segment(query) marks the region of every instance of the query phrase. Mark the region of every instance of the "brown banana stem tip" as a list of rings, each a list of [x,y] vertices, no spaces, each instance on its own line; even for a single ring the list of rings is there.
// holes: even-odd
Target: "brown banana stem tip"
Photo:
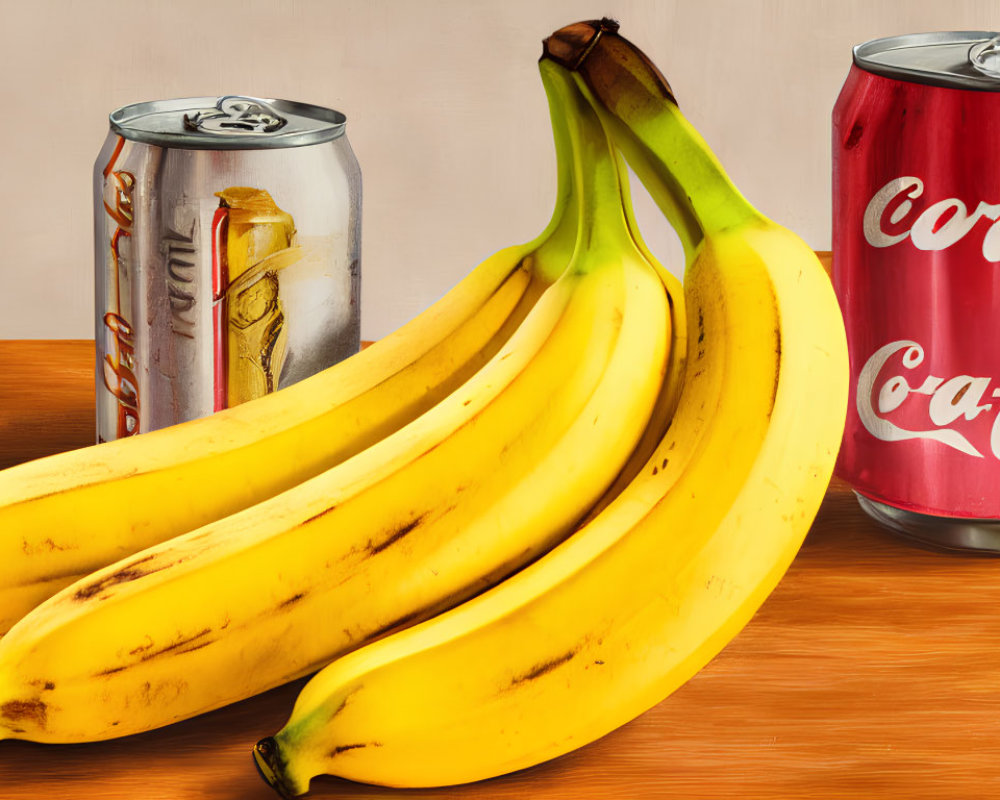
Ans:
[[[556,31],[543,41],[543,59],[548,58],[571,71],[577,70],[582,62],[596,43],[601,35],[607,32],[616,33],[619,26],[617,22],[608,18],[600,20],[583,21],[566,26]]]
[[[559,29],[543,40],[543,50],[542,59],[550,59],[568,70],[579,72],[591,88],[614,81],[612,73],[631,72],[634,79],[638,79],[647,85],[651,84],[663,97],[676,105],[676,100],[667,80],[651,60],[638,48],[619,34],[619,22],[606,17],[599,20],[577,22]]]
[[[277,744],[273,737],[267,737],[258,741],[252,752],[254,763],[261,777],[283,798],[291,800],[295,795],[286,787],[281,779],[281,762]]]

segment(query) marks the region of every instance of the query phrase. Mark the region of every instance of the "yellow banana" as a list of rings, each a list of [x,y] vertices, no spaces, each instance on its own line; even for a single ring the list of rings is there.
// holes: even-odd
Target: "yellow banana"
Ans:
[[[595,740],[650,708],[687,680],[735,636],[775,586],[797,551],[825,493],[842,432],[847,396],[847,352],[841,317],[831,286],[814,254],[792,233],[761,216],[739,195],[697,133],[684,121],[646,58],[605,23],[561,30],[548,40],[543,64],[576,92],[563,111],[594,138],[605,137],[591,108],[598,111],[626,155],[644,154],[631,163],[680,231],[689,258],[684,281],[689,347],[686,377],[672,423],[643,470],[604,510],[547,554],[489,591],[435,618],[347,654],[322,670],[305,685],[283,730],[256,744],[254,759],[265,779],[287,797],[305,793],[313,776],[327,773],[359,781],[401,787],[437,786],[484,779],[536,764]],[[554,65],[553,53],[576,72]]]
[[[413,422],[332,469],[258,505],[141,552],[76,582],[26,615],[0,642],[0,735],[49,742],[96,740],[139,732],[207,711],[316,670],[340,653],[454,605],[525,565],[559,541],[600,497],[633,452],[657,401],[667,365],[670,313],[663,282],[632,242],[621,208],[616,165],[606,141],[573,140],[580,225],[572,265],[540,298],[502,349],[468,381]]]
[[[559,179],[556,208],[548,228],[532,242],[502,250],[481,264],[439,301],[404,326],[352,358],[284,390],[205,418],[146,434],[44,458],[0,472],[0,635],[38,603],[91,571],[276,494],[348,458],[411,421],[460,386],[499,350],[541,294],[569,265],[576,237],[577,212],[564,129],[554,120]]]
[[[661,264],[645,243],[633,212],[628,173],[624,160],[617,154],[616,159],[619,175],[619,182],[622,207],[630,234],[639,250],[658,273],[665,287],[670,308],[672,337],[667,367],[660,395],[638,445],[613,483],[580,523],[585,523],[598,514],[630,483],[643,468],[661,440],[674,415],[683,385],[687,359],[687,321],[681,281]]]

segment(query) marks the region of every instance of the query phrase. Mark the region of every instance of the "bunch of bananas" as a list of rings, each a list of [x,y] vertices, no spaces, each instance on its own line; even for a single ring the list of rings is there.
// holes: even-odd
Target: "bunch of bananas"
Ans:
[[[741,629],[783,575],[813,520],[832,471],[846,408],[847,356],[839,308],[820,264],[799,238],[760,215],[735,189],[703,141],[679,113],[667,83],[648,59],[606,21],[572,24],[549,37],[539,67],[551,109],[560,183],[552,222],[535,241],[493,255],[425,313],[359,355],[287,389],[195,422],[22,465],[0,473],[0,712],[0,736],[47,742],[95,741],[151,729],[225,705],[312,672],[283,730],[255,745],[253,758],[266,780],[287,797],[302,794],[319,773],[392,786],[435,786],[478,780],[536,764],[594,740],[660,701],[695,673]],[[632,215],[622,153],[676,229],[687,254],[684,288],[648,253]]]

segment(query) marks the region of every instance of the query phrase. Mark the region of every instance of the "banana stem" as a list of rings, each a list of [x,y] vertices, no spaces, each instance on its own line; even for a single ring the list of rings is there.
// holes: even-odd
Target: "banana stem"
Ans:
[[[554,60],[573,72],[576,84],[599,116],[600,120],[678,233],[689,260],[703,237],[762,216],[742,196],[700,135],[680,113],[669,85],[653,64],[639,49],[617,34],[617,25],[607,20],[568,26],[546,40],[543,60]]]
[[[706,233],[705,227],[701,223],[691,196],[657,155],[637,140],[633,132],[616,117],[607,112],[586,90],[586,86],[580,86],[581,90],[594,106],[610,137],[628,163],[632,168],[675,231],[682,245],[686,259],[690,263]]]
[[[675,225],[681,238],[695,244],[704,236],[744,224],[760,215],[735,186],[700,135],[681,114],[674,103],[665,101],[658,111],[649,117],[641,127],[625,119],[603,105],[602,120],[606,122],[613,139],[621,148],[626,158],[640,177],[656,203]],[[598,97],[591,102],[602,103]]]
[[[579,194],[576,175],[575,149],[565,117],[561,110],[561,101],[550,85],[543,80],[548,101],[555,148],[557,172],[557,186],[555,206],[550,222],[534,242],[540,251],[535,260],[535,269],[543,273],[541,277],[550,282],[555,281],[568,264],[561,254],[572,254],[576,243],[579,214]],[[543,254],[550,251],[555,255],[552,259],[546,259]]]
[[[541,60],[539,66],[543,83],[553,105],[553,117],[561,116],[566,124],[573,148],[575,188],[579,211],[577,243],[577,253],[606,248],[618,251],[631,243],[622,202],[622,195],[617,165],[611,143],[593,109],[576,88],[571,76],[563,69],[551,61]],[[577,266],[584,269],[588,263],[599,263],[601,259],[577,260]]]

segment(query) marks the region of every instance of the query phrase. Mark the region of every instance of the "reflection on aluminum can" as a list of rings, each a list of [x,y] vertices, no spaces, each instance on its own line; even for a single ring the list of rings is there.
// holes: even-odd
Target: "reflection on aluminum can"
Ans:
[[[201,416],[250,400],[311,375],[358,351],[360,343],[359,295],[360,171],[344,132],[345,118],[336,111],[298,103],[229,96],[140,103],[111,113],[111,131],[95,166],[96,318],[97,342],[97,434],[100,441],[132,435]]]

